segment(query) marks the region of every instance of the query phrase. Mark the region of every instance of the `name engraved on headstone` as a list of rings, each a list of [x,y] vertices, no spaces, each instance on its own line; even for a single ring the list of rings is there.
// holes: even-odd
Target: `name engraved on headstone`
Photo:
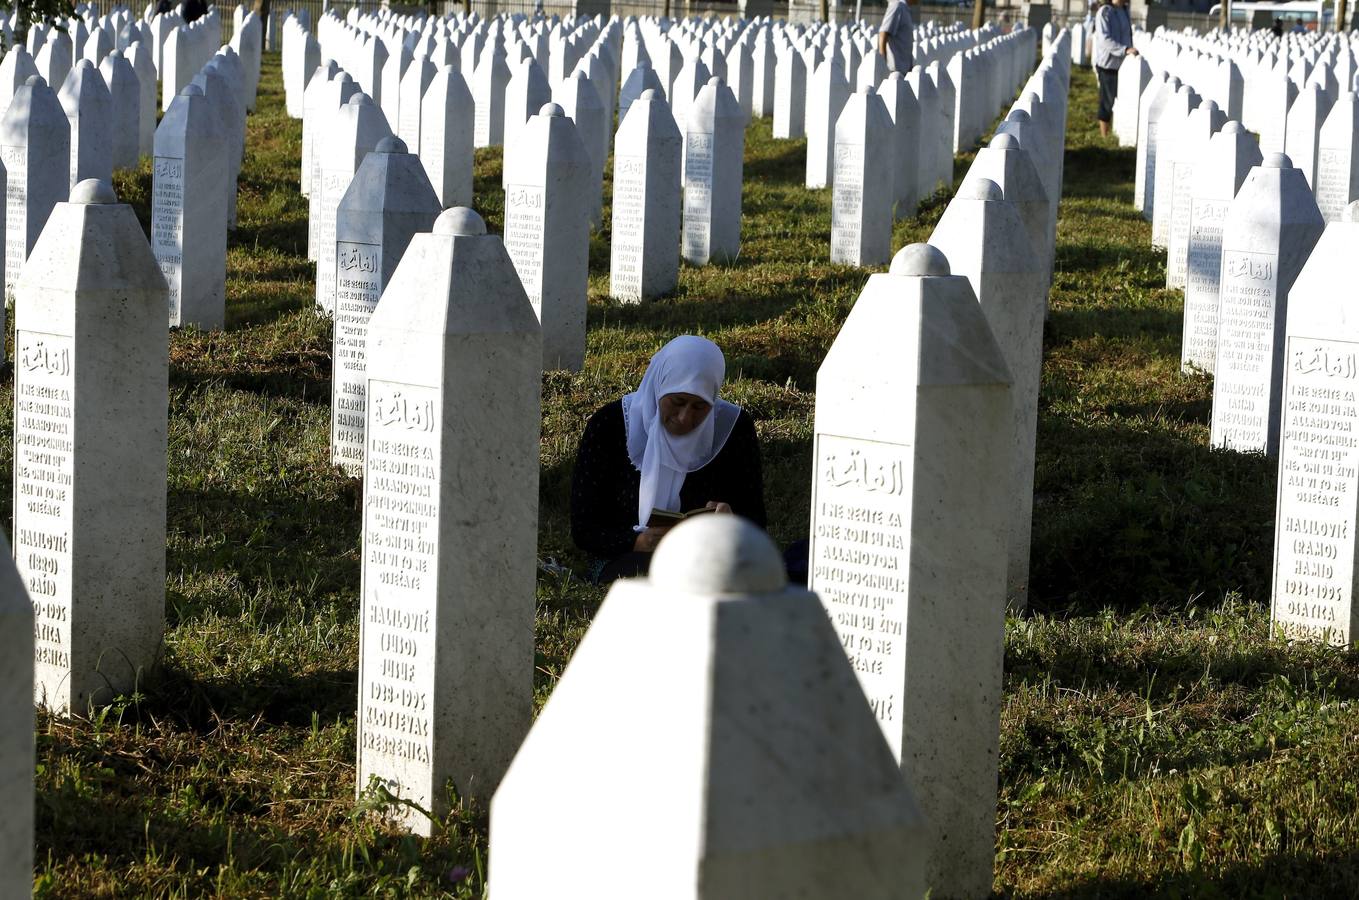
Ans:
[[[1145,169],[1144,167],[1146,189],[1145,194],[1145,205],[1151,205],[1154,193],[1154,179],[1156,171],[1157,145],[1157,136],[1159,128],[1159,121],[1149,122],[1146,135],[1147,147],[1145,155]]]
[[[904,519],[909,507],[908,486],[909,447],[820,433],[816,442],[816,469],[812,501],[816,514],[816,532],[813,536],[812,585],[826,603],[837,632],[878,720],[883,724],[894,753],[900,753],[902,705],[898,692],[905,679],[904,628],[905,624],[909,537]]]
[[[368,323],[380,297],[381,248],[377,245],[352,242],[337,242],[333,356],[335,369],[333,395],[334,408],[332,442],[335,463],[362,467],[365,418],[366,346]]]
[[[5,252],[5,283],[11,293],[18,279],[20,270],[27,254],[27,153],[23,147],[5,146],[0,148],[0,158],[7,172]]]
[[[1279,511],[1272,620],[1284,637],[1326,641],[1335,645],[1348,645],[1354,566],[1355,503],[1359,500],[1359,442],[1355,432],[1359,417],[1359,345],[1346,342],[1291,337],[1287,348],[1279,494]]]
[[[435,631],[433,621],[440,481],[437,461],[439,393],[436,388],[376,380],[368,380],[367,449],[368,482],[365,486],[363,597],[363,683],[360,687],[363,771],[393,774],[411,765],[428,766],[432,759],[431,729]],[[427,809],[432,797],[413,795],[413,799]],[[420,779],[400,779],[405,792]]]
[[[1183,339],[1182,362],[1211,370],[1216,362],[1218,326],[1218,290],[1220,274],[1222,233],[1230,201],[1196,198],[1190,200],[1189,227],[1187,242],[1185,284],[1185,302],[1191,307]]]
[[[832,256],[832,261],[858,262],[862,219],[864,162],[862,145],[850,143],[837,143],[834,150]]]
[[[615,157],[612,206],[613,211],[611,289],[618,299],[640,299],[642,291],[642,265],[644,248],[645,212],[645,158],[640,156]]]
[[[1269,411],[1277,271],[1277,260],[1273,254],[1248,251],[1223,250],[1219,313],[1219,349],[1214,393],[1221,396],[1221,404],[1215,399],[1213,414],[1224,446],[1231,448],[1264,448],[1268,441]]]
[[[155,157],[154,164],[151,241],[153,252],[169,287],[169,320],[177,323],[179,319],[182,285],[181,275],[182,263],[184,198],[183,158]]]
[[[712,198],[711,191],[713,168],[714,139],[712,133],[689,133],[686,140],[683,237],[686,256],[705,256],[709,242]]]
[[[339,204],[352,179],[352,172],[330,170],[321,172],[319,183],[323,201],[320,205],[317,227],[318,259],[321,264],[317,266],[318,298],[333,297],[335,288],[335,268],[330,264],[336,241],[336,218]]]
[[[1315,196],[1318,206],[1327,222],[1338,220],[1341,213],[1352,199],[1349,195],[1350,185],[1350,162],[1349,153],[1343,150],[1322,148],[1318,151]]]
[[[1172,164],[1172,189],[1171,232],[1168,242],[1170,248],[1185,248],[1190,228],[1190,192],[1192,184],[1194,167],[1191,161],[1183,161]],[[1168,260],[1170,271],[1168,285],[1184,287],[1186,278],[1187,258],[1186,253],[1170,253]]]
[[[504,242],[507,251],[520,277],[522,285],[536,312],[541,316],[542,290],[542,260],[545,238],[544,229],[545,201],[543,188],[536,186],[511,185],[506,187],[506,204]]]
[[[74,351],[72,337],[25,330],[16,333],[15,443],[14,476],[14,553],[17,568],[33,603],[35,626],[35,684],[57,684],[70,673],[71,532],[72,528]]]

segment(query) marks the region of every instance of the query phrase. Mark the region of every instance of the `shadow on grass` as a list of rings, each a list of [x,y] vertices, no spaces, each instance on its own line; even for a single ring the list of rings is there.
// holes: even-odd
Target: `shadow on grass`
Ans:
[[[1262,857],[1255,863],[1229,865],[1221,868],[1159,874],[1149,880],[1123,877],[1096,877],[1083,879],[1058,891],[1021,895],[1032,900],[1145,900],[1149,898],[1183,898],[1187,900],[1275,900],[1292,897],[1310,897],[1353,898],[1359,895],[1359,851],[1321,856],[1296,853],[1275,854]]]

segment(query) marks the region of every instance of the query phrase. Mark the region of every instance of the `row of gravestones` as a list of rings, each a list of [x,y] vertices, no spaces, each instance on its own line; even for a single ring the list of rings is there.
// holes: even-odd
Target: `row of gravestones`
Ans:
[[[1282,151],[1266,151],[1239,122],[1227,120],[1215,101],[1198,96],[1189,78],[1203,70],[1182,57],[1154,51],[1144,54],[1153,65],[1170,61],[1174,69],[1149,72],[1139,97],[1137,194],[1144,216],[1153,221],[1153,244],[1167,249],[1167,285],[1184,289],[1183,371],[1210,373],[1214,377],[1210,440],[1214,447],[1279,457],[1272,606],[1273,629],[1284,637],[1348,646],[1356,623],[1352,595],[1359,484],[1359,439],[1352,433],[1359,414],[1359,331],[1345,311],[1347,252],[1359,244],[1359,97],[1346,88],[1333,103],[1320,81],[1309,81],[1286,108]],[[1330,67],[1331,61],[1319,59],[1313,72]]]
[[[1004,607],[1018,521],[1010,506],[1025,466],[1031,488],[1043,307],[1051,273],[1052,208],[1043,184],[1060,191],[1059,151],[1071,55],[1063,33],[939,223],[931,242],[901,251],[889,274],[872,276],[818,375],[812,593],[785,589],[781,561],[769,540],[733,519],[694,523],[668,539],[649,582],[618,585],[527,741],[531,718],[542,341],[538,319],[505,244],[468,208],[436,212],[422,168],[394,139],[366,158],[355,188],[423,183],[426,208],[391,212],[343,253],[360,279],[394,266],[366,335],[358,784],[375,779],[436,816],[446,812],[445,783],[485,803],[509,770],[492,809],[495,884],[506,897],[543,897],[544,859],[572,857],[607,833],[636,852],[590,885],[594,896],[630,896],[696,872],[747,897],[797,884],[866,897],[985,894],[991,884]],[[0,887],[31,879],[32,701],[75,712],[127,689],[153,658],[163,632],[168,287],[140,225],[105,182],[85,180],[53,212],[15,289],[15,563],[0,578],[4,641],[0,780],[14,799],[0,835]],[[559,762],[572,752],[591,787],[596,828],[546,836],[536,825],[541,798],[567,791]],[[662,685],[617,677],[635,669],[636,631],[663,616],[676,663]],[[675,759],[664,796],[636,791],[658,733]],[[702,843],[640,839],[639,819],[705,836]],[[609,697],[624,701],[660,730],[625,727]],[[431,820],[403,806],[410,828],[428,833]],[[903,412],[888,424],[875,412],[886,402]],[[387,241],[408,243],[398,260],[382,251]],[[814,670],[825,674],[813,682],[788,676]]]

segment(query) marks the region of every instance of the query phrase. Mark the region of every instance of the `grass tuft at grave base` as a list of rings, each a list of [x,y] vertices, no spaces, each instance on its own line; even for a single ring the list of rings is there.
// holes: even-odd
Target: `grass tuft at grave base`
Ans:
[[[1031,614],[1008,623],[995,889],[1005,897],[1347,897],[1359,894],[1359,666],[1352,655],[1273,644],[1267,634],[1274,467],[1264,459],[1207,450],[1210,381],[1178,374],[1181,302],[1130,203],[1133,154],[1097,138],[1093,75],[1076,72],[1040,417]],[[312,312],[312,267],[306,260],[306,204],[297,191],[300,124],[283,116],[278,56],[268,55],[241,181],[238,228],[230,242],[227,331],[172,334],[167,629],[163,664],[132,694],[86,721],[38,718],[37,892],[40,897],[481,897],[487,856],[485,809],[459,809],[427,840],[402,836],[373,814],[384,798],[354,793],[360,487],[328,464],[329,325]],[[803,143],[771,140],[767,119],[748,131],[742,256],[732,267],[683,270],[676,297],[637,308],[608,302],[608,231],[593,238],[587,370],[545,375],[539,556],[579,572],[585,560],[569,545],[567,497],[574,444],[588,414],[636,384],[651,353],[678,332],[709,334],[727,351],[730,396],[758,420],[773,535],[783,543],[806,535],[815,372],[867,273],[829,264],[829,192],[802,188]],[[604,595],[578,578],[544,569],[538,581],[537,701],[546,699]],[[499,152],[477,152],[476,207],[500,230]],[[119,195],[149,221],[150,166],[116,177]],[[896,228],[894,247],[926,237],[943,208],[944,196]],[[585,881],[611,858],[604,847],[560,878]],[[542,809],[544,832],[573,827],[572,809]],[[11,468],[11,435],[4,429],[0,465]],[[655,666],[666,666],[665,637],[655,634]]]

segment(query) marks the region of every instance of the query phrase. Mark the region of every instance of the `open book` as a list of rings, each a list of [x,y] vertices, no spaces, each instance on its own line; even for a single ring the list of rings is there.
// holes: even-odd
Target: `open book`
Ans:
[[[685,512],[680,512],[653,508],[647,523],[647,527],[670,527],[678,524],[688,518],[714,512],[713,508],[700,508]]]

